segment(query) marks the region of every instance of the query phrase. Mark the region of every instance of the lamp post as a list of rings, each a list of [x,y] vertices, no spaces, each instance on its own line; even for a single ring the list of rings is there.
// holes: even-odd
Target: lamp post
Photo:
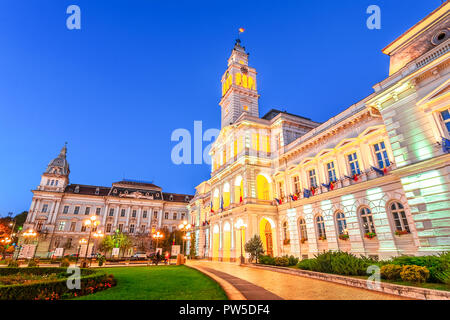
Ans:
[[[161,239],[165,236],[159,231],[158,231],[151,236],[156,239],[156,244],[155,253],[156,255],[156,251],[158,247],[159,239]]]
[[[245,259],[243,255],[243,232],[247,225],[245,224],[240,220],[236,223],[235,227],[241,231],[241,252],[240,261],[240,265],[245,264]]]
[[[87,263],[87,254],[89,250],[89,245],[93,228],[97,227],[100,223],[101,222],[97,220],[97,216],[93,215],[88,219],[84,220],[84,223],[85,227],[90,229],[89,234],[87,245],[87,247],[85,255],[84,262]]]
[[[30,229],[23,233],[23,235],[26,239],[35,237],[37,236],[37,232],[32,229]],[[39,242],[39,238],[37,238],[37,241],[35,250],[34,250],[32,259],[34,259],[38,246]]]
[[[78,259],[80,254],[81,246],[85,244],[87,244],[87,240],[83,238],[79,240],[79,245],[77,254],[76,259],[75,266],[77,265]]]
[[[185,240],[186,236],[186,232],[191,230],[192,227],[190,223],[189,225],[188,223],[186,220],[178,226],[181,231],[184,231],[184,235],[183,239]],[[184,245],[184,242],[183,243]]]

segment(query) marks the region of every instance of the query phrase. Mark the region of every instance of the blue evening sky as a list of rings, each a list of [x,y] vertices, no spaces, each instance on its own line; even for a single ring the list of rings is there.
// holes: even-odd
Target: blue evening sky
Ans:
[[[176,165],[171,162],[171,150],[176,143],[170,141],[172,130],[185,128],[192,132],[195,119],[203,121],[203,129],[220,128],[220,82],[239,27],[247,29],[242,36],[242,43],[250,53],[250,64],[257,69],[261,116],[272,108],[278,108],[323,122],[371,93],[374,84],[384,79],[388,73],[388,59],[380,50],[441,4],[440,0],[424,0],[256,1],[252,0],[238,1],[70,0],[32,0],[26,1],[0,0],[0,215],[29,209],[33,189],[39,184],[40,176],[51,159],[57,156],[64,142],[68,141],[68,159],[71,168],[70,183],[108,186],[123,178],[152,181],[167,192],[194,193],[194,187],[210,176],[209,165]],[[380,5],[382,14],[382,30],[369,30],[366,26],[366,8],[373,4]],[[66,25],[66,7],[76,3],[81,9],[81,30],[67,30]]]

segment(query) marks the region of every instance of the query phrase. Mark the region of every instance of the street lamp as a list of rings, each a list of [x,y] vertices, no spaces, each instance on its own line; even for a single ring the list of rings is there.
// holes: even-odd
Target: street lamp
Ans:
[[[184,235],[183,239],[186,240],[185,237],[186,239],[186,232],[190,230],[191,230],[192,227],[190,223],[189,225],[186,220],[178,226],[181,231],[184,231]]]
[[[246,224],[241,221],[243,220],[239,220],[236,224],[235,227],[241,231],[241,252],[240,261],[240,265],[245,264],[245,259],[243,255],[243,233],[244,229],[248,226]]]
[[[91,239],[92,230],[97,227],[100,223],[101,222],[97,220],[97,216],[93,215],[88,219],[84,220],[84,225],[85,227],[90,229],[89,234],[85,256],[84,261],[87,262],[87,255],[89,248],[90,239]]]
[[[33,238],[37,236],[37,232],[32,229],[30,229],[23,233],[23,235],[26,239],[31,238]],[[37,238],[37,242],[36,247],[34,251],[33,256],[32,258],[34,259],[38,246],[39,242],[39,238]]]
[[[157,250],[158,246],[159,239],[162,239],[164,237],[164,233],[163,235],[160,231],[158,231],[151,236],[156,239],[156,248],[155,252]],[[156,252],[155,253],[156,255]]]
[[[94,240],[95,238],[94,244],[94,248],[97,247],[97,240],[102,238],[104,237],[104,233],[100,230],[98,230],[93,234]],[[91,261],[92,263],[92,258]]]
[[[78,251],[76,259],[75,266],[77,265],[78,259],[80,254],[81,246],[87,244],[87,240],[83,238],[79,240],[79,244]]]

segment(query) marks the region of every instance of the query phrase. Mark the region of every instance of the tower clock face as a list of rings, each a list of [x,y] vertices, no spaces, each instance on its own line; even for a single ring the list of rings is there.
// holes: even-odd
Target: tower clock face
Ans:
[[[248,69],[245,67],[241,67],[241,72],[244,74],[248,74]]]

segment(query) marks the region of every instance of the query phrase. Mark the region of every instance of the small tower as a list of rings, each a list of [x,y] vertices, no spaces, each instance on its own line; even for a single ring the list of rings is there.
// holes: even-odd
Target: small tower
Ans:
[[[61,150],[59,155],[49,163],[46,170],[41,177],[41,181],[39,187],[38,185],[38,190],[61,192],[64,191],[69,182],[69,176],[70,172],[69,165],[66,158],[67,150],[67,142]]]
[[[240,39],[237,39],[228,62],[228,67],[222,78],[222,97],[220,103],[222,117],[221,126],[222,128],[233,123],[245,112],[252,116],[259,117],[258,102],[259,96],[257,91],[256,70],[248,66],[248,59],[249,55],[241,45]]]

